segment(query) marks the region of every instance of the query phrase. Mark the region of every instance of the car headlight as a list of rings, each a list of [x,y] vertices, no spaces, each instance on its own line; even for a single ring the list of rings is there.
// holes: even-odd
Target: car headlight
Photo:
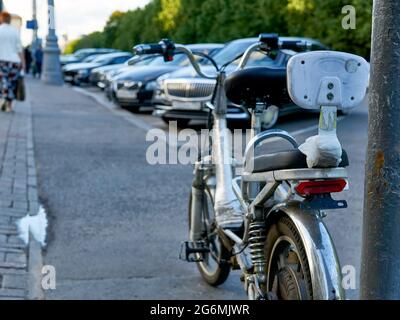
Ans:
[[[152,82],[148,82],[145,87],[145,90],[154,91],[158,88],[158,86],[157,81],[150,81]]]
[[[110,71],[106,73],[106,77],[108,78],[112,78],[113,76],[117,74],[117,71]]]
[[[123,83],[125,88],[131,89],[135,88],[139,88],[143,85],[142,84],[141,82],[129,81],[124,81]]]
[[[78,71],[78,75],[83,76],[87,76],[89,74],[89,70],[85,69],[80,70]]]

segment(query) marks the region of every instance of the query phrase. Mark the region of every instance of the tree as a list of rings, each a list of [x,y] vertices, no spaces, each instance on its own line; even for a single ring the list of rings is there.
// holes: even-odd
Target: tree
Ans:
[[[317,39],[335,50],[353,52],[369,58],[371,29],[371,22],[372,0],[201,0],[152,0],[145,7],[123,13],[117,11],[112,14],[102,32],[96,32],[70,44],[69,50],[87,46],[94,47],[105,46],[125,50],[130,50],[134,44],[145,42],[158,42],[161,38],[169,37],[178,42],[186,43],[219,42],[223,43],[235,39],[245,37],[256,37],[260,33],[276,33],[287,36],[303,36]],[[342,8],[346,5],[351,5],[355,7],[357,15],[357,28],[348,30],[342,29]]]

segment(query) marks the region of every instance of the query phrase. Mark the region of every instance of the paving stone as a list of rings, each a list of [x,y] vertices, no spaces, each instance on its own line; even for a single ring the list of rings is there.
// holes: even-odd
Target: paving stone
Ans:
[[[14,298],[24,298],[26,295],[26,290],[22,289],[0,289],[0,297],[4,297],[9,298],[7,297]]]
[[[11,218],[7,216],[0,216],[0,224],[2,225],[6,225],[11,223]]]
[[[7,275],[23,275],[27,276],[27,272],[26,270],[14,269],[10,269],[0,268],[0,273],[2,276]]]
[[[7,275],[4,275],[2,281],[2,288],[7,289],[23,289],[27,288],[27,277],[26,275],[22,275],[11,274]]]
[[[12,207],[15,208],[25,210],[27,211],[28,209],[28,202],[26,201],[13,201],[12,203]]]
[[[14,226],[10,225],[9,227],[5,228],[6,227],[0,228],[0,236],[1,234],[4,235],[10,236],[14,235],[18,235],[18,234],[16,226]]]
[[[25,216],[28,213],[24,210],[15,208],[0,208],[0,216],[4,216],[20,218]]]
[[[27,262],[27,258],[25,253],[7,253],[6,256],[6,262],[22,264],[26,264]]]
[[[11,262],[1,262],[0,260],[0,268],[11,269],[21,269],[25,270],[27,266],[25,262],[25,264],[21,263]]]
[[[27,192],[27,187],[22,188],[18,188],[14,187],[12,190],[13,193],[16,194],[20,194],[25,195]]]
[[[5,299],[23,299],[26,297],[28,256],[27,245],[19,238],[17,230],[17,223],[20,219],[28,214],[28,209],[35,211],[39,208],[36,171],[36,165],[34,155],[34,149],[30,107],[29,103],[21,107],[18,102],[16,106],[16,111],[10,118],[9,123],[9,130],[6,137],[2,136],[1,138],[6,138],[5,150],[0,150],[0,300]]]
[[[10,208],[12,204],[12,201],[10,200],[0,200],[0,207],[6,208]]]
[[[17,236],[13,235],[12,236],[8,236],[7,243],[14,244],[20,244],[18,245],[24,244],[23,240]]]

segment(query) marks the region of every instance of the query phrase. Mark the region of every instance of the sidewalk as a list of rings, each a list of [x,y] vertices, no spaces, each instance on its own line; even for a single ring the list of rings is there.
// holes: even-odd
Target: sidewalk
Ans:
[[[32,266],[29,262],[33,255],[41,254],[37,250],[33,253],[31,242],[28,246],[21,240],[18,234],[17,222],[26,215],[36,215],[39,209],[36,176],[32,136],[32,127],[31,110],[29,101],[15,103],[15,113],[0,113],[0,299],[22,299],[33,298],[31,289],[32,281],[30,275]]]

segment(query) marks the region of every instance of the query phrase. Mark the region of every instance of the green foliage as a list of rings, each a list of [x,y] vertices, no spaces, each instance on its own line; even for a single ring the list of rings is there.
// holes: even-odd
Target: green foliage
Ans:
[[[75,39],[77,40],[70,41],[66,46],[64,50],[64,54],[71,54],[75,51],[76,51],[77,46],[79,45],[80,39]]]
[[[94,32],[84,37],[83,37],[76,42],[75,43],[73,50],[74,51],[84,48],[89,48],[87,47],[94,48],[99,48],[104,47],[105,40],[104,33],[102,32]]]
[[[111,15],[103,31],[90,34],[70,44],[68,50],[78,49],[84,47],[112,47],[128,51],[134,44],[142,42],[157,42],[164,37],[170,37],[178,42],[187,43],[216,42],[225,42],[236,38],[257,36],[260,32],[275,32],[281,35],[304,36],[311,37],[319,40],[333,49],[358,53],[368,58],[370,49],[371,23],[372,0],[152,0],[145,7],[123,13],[117,11]],[[346,5],[352,5],[356,8],[357,20],[356,30],[343,30],[342,25],[342,8]]]

